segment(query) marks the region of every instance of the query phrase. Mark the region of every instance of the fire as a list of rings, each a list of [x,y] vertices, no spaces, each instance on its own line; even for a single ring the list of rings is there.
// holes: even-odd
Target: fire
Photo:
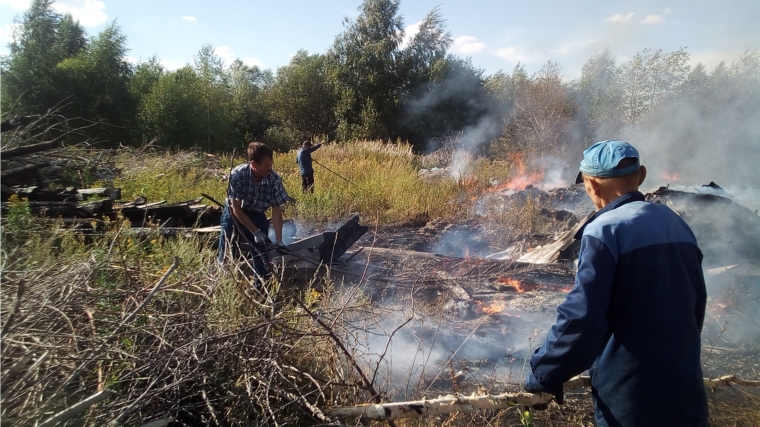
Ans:
[[[522,155],[517,154],[512,156],[512,159],[517,169],[516,174],[517,176],[506,182],[486,190],[488,192],[496,192],[505,190],[520,191],[531,185],[541,187],[542,185],[544,176],[543,171],[539,173],[527,174]]]
[[[493,301],[489,304],[484,304],[483,302],[475,300],[476,307],[475,308],[476,313],[480,314],[489,315],[493,315],[497,314],[500,316],[517,317],[521,317],[520,315],[516,315],[510,314],[505,311],[507,304],[503,299]]]
[[[531,291],[537,288],[535,285],[531,286],[524,284],[519,281],[511,278],[503,277],[496,280],[500,283],[509,286],[519,293],[523,293],[527,291]]]
[[[483,304],[481,301],[474,301],[477,305],[477,312],[488,315],[500,313],[506,308],[506,303],[502,300],[497,300],[488,305]]]
[[[569,292],[573,289],[573,285],[561,287],[557,287],[549,285],[529,284],[520,282],[518,280],[506,277],[504,277],[497,279],[498,283],[509,286],[512,289],[518,293],[523,293],[528,291],[543,290],[550,291]]]
[[[665,172],[661,175],[661,178],[667,181],[671,181],[676,182],[680,181],[680,179],[677,173],[673,173]]]

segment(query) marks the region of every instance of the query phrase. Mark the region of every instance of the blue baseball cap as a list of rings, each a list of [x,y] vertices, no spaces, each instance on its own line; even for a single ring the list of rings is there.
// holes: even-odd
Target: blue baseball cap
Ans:
[[[637,150],[627,142],[614,140],[605,140],[594,144],[583,152],[583,158],[580,164],[580,168],[575,180],[575,184],[579,184],[583,182],[583,174],[596,177],[614,177],[626,175],[636,171],[640,167],[639,154]],[[625,158],[636,158],[637,162],[633,165],[622,168],[618,168],[618,164]]]

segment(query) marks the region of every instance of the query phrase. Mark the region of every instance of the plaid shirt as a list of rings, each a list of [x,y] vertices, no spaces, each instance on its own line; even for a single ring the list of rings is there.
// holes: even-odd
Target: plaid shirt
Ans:
[[[243,209],[247,211],[265,212],[270,207],[276,207],[284,205],[289,199],[280,176],[273,171],[263,178],[261,182],[256,182],[253,176],[253,172],[249,163],[245,163],[234,168],[230,174],[229,183],[228,197],[242,202]]]

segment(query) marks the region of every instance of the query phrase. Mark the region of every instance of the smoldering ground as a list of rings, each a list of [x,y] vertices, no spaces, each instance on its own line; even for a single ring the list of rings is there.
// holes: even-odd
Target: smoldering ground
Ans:
[[[431,281],[422,276],[414,297],[402,295],[382,302],[384,313],[381,321],[356,328],[363,333],[350,341],[366,369],[377,373],[388,393],[404,398],[418,396],[421,390],[453,391],[450,387],[462,387],[496,383],[519,385],[525,373],[525,362],[530,352],[544,340],[546,332],[556,319],[556,307],[565,298],[562,292],[549,293],[544,290],[529,290],[521,294],[499,294],[475,295],[465,300],[430,291]],[[708,294],[707,312],[703,334],[705,376],[738,372],[750,378],[755,376],[752,369],[760,341],[760,254],[760,227],[754,212],[725,198],[691,192],[671,193],[667,203],[683,217],[701,241]],[[470,225],[457,226],[454,222],[450,227],[438,227],[440,234],[437,241],[425,250],[454,257],[481,256],[484,252],[482,230]],[[568,286],[572,286],[572,272],[568,271]],[[542,191],[534,188],[524,192],[533,194]],[[482,309],[492,305],[495,309],[489,313]],[[518,303],[533,300],[533,305]],[[392,279],[386,286],[395,287]],[[511,197],[520,197],[521,191]],[[479,280],[471,277],[462,280]]]

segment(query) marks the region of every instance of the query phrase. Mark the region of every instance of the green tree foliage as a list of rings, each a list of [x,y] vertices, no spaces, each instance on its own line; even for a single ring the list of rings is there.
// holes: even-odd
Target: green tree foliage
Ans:
[[[4,112],[11,111],[18,114],[35,114],[42,113],[63,101],[64,84],[56,79],[56,66],[62,61],[78,54],[87,46],[83,28],[69,16],[62,16],[52,10],[52,0],[34,0],[27,11],[23,14],[18,28],[14,35],[14,41],[8,44],[10,55],[4,59],[2,69],[2,107]]]
[[[524,69],[524,65],[518,63],[514,69],[512,75],[499,71],[492,75],[485,78],[484,84],[484,88],[488,96],[492,98],[502,114],[506,113],[512,106],[516,97],[517,93],[521,86],[529,80],[528,76]]]
[[[543,158],[547,156],[563,157],[568,147],[570,126],[575,114],[576,106],[571,97],[567,87],[560,77],[560,67],[557,63],[550,61],[529,81],[519,84],[513,107],[506,120],[506,126],[501,138],[502,154],[526,153],[529,160]]]
[[[201,146],[208,150],[222,146],[226,146],[235,136],[233,131],[235,118],[232,114],[234,110],[230,74],[225,72],[223,61],[214,54],[212,45],[204,45],[194,59],[194,70],[197,78],[194,82],[198,85],[196,94],[200,95],[199,101],[201,110],[203,134]]]
[[[132,87],[132,92],[141,94],[138,117],[141,131],[163,145],[182,148],[199,147],[209,151],[241,148],[247,140],[258,138],[263,135],[268,124],[263,94],[272,81],[269,73],[260,71],[257,67],[249,67],[239,61],[235,61],[227,68],[215,53],[211,45],[201,47],[192,64],[175,71],[167,72],[154,60],[138,65]]]
[[[578,106],[576,119],[579,135],[585,147],[592,141],[605,139],[605,135],[613,135],[619,133],[622,126],[621,115],[621,105],[623,94],[618,83],[618,70],[614,57],[609,50],[605,49],[601,54],[592,57],[583,65],[581,78],[572,85],[572,94]]]
[[[174,71],[165,70],[156,56],[134,66],[125,61],[128,42],[115,22],[89,39],[81,25],[69,15],[60,15],[52,9],[53,0],[33,0],[29,9],[22,14],[7,56],[1,61],[3,114],[41,114],[55,107],[75,125],[97,124],[76,135],[110,144],[155,143],[170,147],[228,150],[258,138],[281,150],[290,149],[305,138],[324,137],[346,141],[365,138],[409,141],[419,151],[427,151],[436,142],[457,135],[461,144],[487,148],[497,158],[525,152],[531,157],[562,156],[596,140],[645,132],[671,136],[663,139],[683,142],[669,150],[681,153],[687,141],[709,138],[743,155],[757,149],[746,141],[756,141],[760,93],[760,59],[757,51],[750,51],[730,65],[722,64],[710,72],[701,64],[690,71],[687,51],[644,50],[620,66],[608,49],[586,61],[579,80],[563,82],[558,64],[550,61],[540,72],[529,76],[519,63],[511,73],[500,72],[487,77],[468,60],[447,53],[453,40],[438,6],[432,9],[420,24],[419,30],[404,43],[404,22],[399,13],[399,0],[363,0],[356,19],[344,19],[344,31],[338,35],[326,55],[314,55],[302,50],[286,65],[273,72],[235,61],[227,67],[209,44],[201,48],[191,64]],[[667,126],[677,118],[691,126]]]
[[[56,76],[60,84],[60,88],[70,101],[70,105],[65,110],[66,114],[104,125],[87,129],[92,139],[101,139],[112,145],[120,143],[129,143],[134,137],[136,99],[130,91],[130,82],[133,74],[130,64],[125,61],[126,47],[126,38],[116,24],[112,22],[78,54],[62,61],[56,67]]]
[[[2,100],[3,111],[10,111],[14,114],[42,114],[59,105],[59,113],[73,120],[70,125],[85,127],[80,133],[92,141],[107,141],[111,143],[130,142],[133,136],[135,100],[128,89],[132,69],[124,59],[126,51],[126,39],[116,24],[112,23],[96,37],[88,42],[83,27],[69,15],[61,15],[53,11],[51,0],[35,0],[24,14],[14,40],[9,46],[11,53],[3,65]],[[86,127],[94,123],[99,125],[94,127]]]
[[[237,59],[227,68],[230,76],[230,89],[232,93],[232,109],[234,136],[233,140],[241,138],[245,141],[260,139],[271,125],[268,115],[268,108],[265,94],[273,84],[273,78],[270,70],[263,71],[256,66],[249,66]]]
[[[417,92],[420,86],[424,86],[431,81],[435,80],[434,72],[438,73],[440,78],[441,70],[438,64],[438,71],[433,71],[437,64],[446,59],[446,53],[452,42],[451,35],[445,28],[445,21],[440,12],[439,7],[435,7],[420,24],[418,32],[412,37],[407,47],[401,52],[400,65],[401,82],[402,86],[401,91],[406,94]]]
[[[630,124],[638,124],[644,115],[664,100],[676,93],[687,77],[689,72],[688,60],[689,56],[684,47],[671,53],[665,53],[661,50],[652,51],[648,49],[636,54],[630,61],[622,65],[619,74],[621,88],[623,92],[622,109],[623,119]]]
[[[334,139],[337,126],[335,114],[337,95],[333,82],[329,77],[330,67],[327,55],[311,55],[302,50],[295,55],[288,66],[279,68],[273,85],[267,96],[270,107],[270,117],[275,126],[269,133],[269,137],[275,145],[290,148],[298,146],[302,140],[321,135]]]
[[[87,46],[87,38],[83,28],[70,14],[65,14],[60,19],[56,33],[55,41],[53,48],[55,57],[63,59],[75,56],[84,50]]]
[[[149,92],[141,98],[138,117],[140,124],[140,128],[160,145],[172,147],[189,147],[200,145],[203,141],[204,134],[202,105],[198,102],[201,96],[199,89],[200,84],[193,68],[188,65],[175,71],[162,73]]]
[[[389,122],[398,112],[398,91],[401,83],[398,74],[399,48],[403,35],[403,21],[398,12],[399,0],[365,0],[359,8],[360,13],[355,21],[344,19],[346,30],[337,37],[329,53],[331,60],[335,65],[332,76],[337,89],[338,99],[336,110],[338,139],[345,140],[357,138],[385,138],[390,136]]]

